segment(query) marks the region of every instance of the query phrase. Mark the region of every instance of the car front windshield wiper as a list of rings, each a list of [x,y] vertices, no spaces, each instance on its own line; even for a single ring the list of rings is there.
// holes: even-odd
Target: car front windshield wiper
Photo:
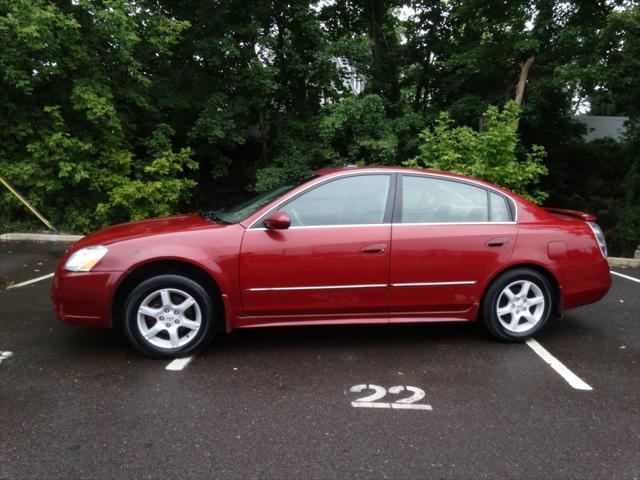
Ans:
[[[226,224],[230,224],[233,222],[230,222],[222,218],[219,214],[217,210],[209,210],[211,211],[200,212],[200,216],[206,220],[211,221],[217,223]]]

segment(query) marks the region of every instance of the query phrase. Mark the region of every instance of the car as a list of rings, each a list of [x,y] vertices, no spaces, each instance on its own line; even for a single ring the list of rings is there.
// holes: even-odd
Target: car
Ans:
[[[103,327],[122,327],[131,345],[147,356],[169,358],[191,355],[203,349],[216,334],[242,328],[306,325],[377,324],[481,321],[497,340],[516,342],[530,338],[566,310],[601,300],[611,285],[604,234],[591,214],[569,210],[542,208],[513,193],[485,181],[448,173],[406,168],[365,168],[341,167],[311,172],[237,205],[216,211],[139,221],[113,226],[86,236],[67,251],[56,270],[51,292],[55,314],[62,322]]]

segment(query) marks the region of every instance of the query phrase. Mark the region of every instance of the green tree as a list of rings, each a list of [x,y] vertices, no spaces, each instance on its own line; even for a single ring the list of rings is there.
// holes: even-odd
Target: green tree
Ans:
[[[488,178],[541,200],[540,190],[550,193],[547,203],[591,210],[602,218],[614,249],[627,250],[638,234],[634,217],[638,201],[632,179],[624,183],[609,179],[618,191],[599,193],[601,164],[616,164],[618,178],[636,179],[640,106],[639,86],[640,5],[632,0],[513,0],[333,0],[329,3],[306,0],[0,0],[0,171],[61,228],[85,231],[107,223],[198,208],[214,208],[234,201],[251,189],[264,189],[300,172],[329,164],[400,164],[412,158]],[[592,113],[630,116],[629,138],[622,144],[604,146],[582,142],[583,128],[571,118],[578,106],[584,111],[590,104]],[[517,130],[507,122],[504,131],[488,126],[493,120],[483,115],[490,105],[501,106],[514,99],[522,105]],[[345,57],[366,80],[364,93],[356,96],[344,86],[333,57]],[[29,218],[7,193],[0,194],[0,222]],[[450,143],[451,148],[429,151],[419,133],[428,127]],[[505,155],[478,163],[472,148],[497,149]],[[504,177],[514,157],[520,170]],[[445,155],[465,151],[454,164]],[[535,144],[545,146],[544,160]],[[548,177],[541,174],[542,164],[550,170]]]
[[[170,55],[171,48],[188,24],[168,18],[132,2],[113,0],[99,3],[82,0],[76,2],[14,1],[1,0],[0,5],[0,40],[5,48],[0,51],[0,110],[0,171],[57,225],[74,230],[87,231],[97,225],[126,220],[136,216],[172,211],[185,199],[194,182],[181,178],[183,169],[193,168],[189,149],[172,147],[167,128],[163,150],[149,148],[146,138],[162,127],[159,116],[151,100],[152,70],[145,60]],[[139,205],[148,205],[133,215],[131,208],[122,209],[120,199],[125,190],[134,191]],[[11,197],[4,192],[0,200],[5,218],[20,211]],[[157,189],[176,192],[170,195],[157,195]]]
[[[319,135],[323,160],[328,164],[351,164],[386,165],[393,164],[397,157],[398,140],[392,128],[387,119],[383,100],[377,95],[371,94],[360,97],[349,97],[340,102],[327,106],[319,125]]]
[[[507,103],[502,111],[493,106],[486,111],[482,130],[478,131],[466,126],[454,126],[453,121],[446,112],[442,112],[433,128],[425,130],[422,135],[423,142],[419,156],[406,163],[410,166],[424,166],[431,169],[456,173],[470,176],[491,182],[522,195],[537,204],[546,198],[546,194],[536,187],[541,177],[548,172],[542,161],[545,153],[543,148],[535,145],[519,159],[520,144],[517,131],[517,122],[519,114],[519,106],[513,101]]]
[[[399,108],[400,94],[400,72],[401,68],[400,23],[396,11],[403,3],[396,0],[367,0],[363,1],[345,0],[337,0],[322,6],[320,17],[330,38],[340,46],[334,52],[344,56],[350,60],[367,79],[366,92],[376,94],[383,100],[386,109],[392,112]]]

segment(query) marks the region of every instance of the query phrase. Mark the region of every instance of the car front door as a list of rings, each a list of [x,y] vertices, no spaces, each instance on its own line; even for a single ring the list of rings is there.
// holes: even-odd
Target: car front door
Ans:
[[[395,175],[388,173],[366,173],[338,177],[318,182],[282,204],[273,208],[246,230],[241,247],[240,272],[243,312],[247,324],[312,320],[319,321],[346,318],[377,318],[382,322],[387,322],[388,285],[392,205],[395,186]],[[275,210],[285,211],[292,220],[289,229],[271,230],[266,228],[262,220]]]
[[[457,317],[459,313],[467,311],[481,299],[483,281],[502,264],[510,259],[517,236],[514,207],[506,196],[480,185],[444,177],[415,174],[403,174],[399,180],[392,232],[389,305],[391,321],[401,321],[402,317]]]

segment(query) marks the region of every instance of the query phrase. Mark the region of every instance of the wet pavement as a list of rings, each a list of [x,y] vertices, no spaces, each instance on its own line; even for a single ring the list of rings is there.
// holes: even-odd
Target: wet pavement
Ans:
[[[640,478],[640,284],[614,275],[612,289],[600,303],[569,311],[564,318],[549,325],[536,341],[593,390],[576,390],[528,346],[497,343],[475,324],[314,327],[244,330],[222,336],[181,371],[166,370],[168,361],[150,360],[135,352],[120,332],[63,325],[54,319],[48,295],[51,278],[9,290],[8,286],[51,273],[68,245],[60,244],[0,242],[0,352],[13,352],[11,357],[0,357],[0,479],[47,478],[488,478]],[[408,408],[395,407],[411,393],[393,386],[410,387],[426,395]],[[385,396],[375,401],[394,408],[363,408],[359,400],[378,391]],[[639,279],[640,270],[614,269]],[[375,388],[351,388],[362,384]]]

